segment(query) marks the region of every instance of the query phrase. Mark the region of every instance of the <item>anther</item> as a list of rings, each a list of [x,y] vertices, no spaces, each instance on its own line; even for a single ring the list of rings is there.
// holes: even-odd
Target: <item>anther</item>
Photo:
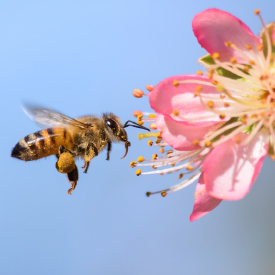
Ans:
[[[144,92],[142,90],[138,89],[134,89],[133,93],[133,97],[134,96],[137,98],[141,98],[144,94]]]
[[[153,88],[153,86],[147,84],[146,87],[146,89],[150,92],[152,92]]]
[[[203,72],[199,70],[197,72],[198,75],[203,75]]]
[[[141,111],[135,110],[137,111],[133,111],[133,115],[136,117],[140,115],[144,115],[143,114]]]
[[[142,120],[143,116],[143,114],[139,114],[138,116],[137,114],[137,120],[140,121]]]
[[[214,70],[212,69],[208,71],[208,78],[211,79],[212,79],[212,78],[214,74]]]
[[[154,114],[149,114],[148,118],[156,118],[158,116]]]
[[[247,124],[247,120],[244,116],[243,118],[242,116],[241,121],[244,125]]]
[[[214,108],[214,102],[212,101],[208,101],[207,104],[209,108]]]
[[[263,50],[263,44],[262,46],[261,44],[257,46],[257,50],[259,51]]]
[[[184,174],[182,172],[180,175],[179,173],[178,179],[181,179],[182,178]]]
[[[203,89],[204,88],[200,85],[196,87],[196,92],[201,92]]]
[[[142,162],[144,161],[144,157],[142,156],[141,156],[137,158],[137,161],[141,163]]]
[[[220,116],[220,119],[223,119],[221,120],[225,119],[226,116],[224,115],[226,114],[220,114],[219,118]]]
[[[211,82],[214,86],[218,85],[218,82],[216,80],[212,80]]]
[[[179,115],[179,111],[177,110],[173,110],[172,114],[175,116],[178,116]]]
[[[225,95],[221,94],[220,97],[220,99],[224,99],[225,97]]]
[[[152,155],[152,159],[154,160],[157,159],[158,155],[158,153],[157,155],[156,153]]]
[[[230,61],[233,65],[237,64],[237,59],[233,57],[230,59]]]
[[[161,193],[162,198],[163,196],[164,198],[167,194],[167,192],[163,191]]]
[[[146,195],[148,198],[151,194],[151,192],[146,192]]]
[[[226,108],[230,106],[230,104],[228,103],[224,103],[224,107],[226,107]]]
[[[253,60],[249,60],[249,64],[251,65],[255,65],[255,62]]]
[[[211,147],[212,146],[212,142],[210,141],[206,141],[205,144],[206,147]]]
[[[153,145],[153,141],[151,140],[149,140],[148,143],[149,146],[152,146]]]
[[[173,85],[176,87],[180,86],[179,85],[179,81],[175,80],[174,82],[173,80]]]
[[[160,174],[159,172],[159,175],[163,175],[165,174],[161,172]]]
[[[259,15],[260,11],[260,9],[255,9],[254,11],[254,15]]]
[[[151,129],[156,130],[157,128],[156,123],[151,123],[149,127]]]
[[[136,172],[137,177],[138,176],[141,175],[141,169],[137,169]]]
[[[161,152],[159,153],[164,153],[164,149],[162,148],[161,147],[159,151]]]
[[[193,145],[198,146],[200,142],[198,141],[200,140],[196,139],[192,141],[192,143]]]
[[[193,168],[193,166],[188,166],[187,165],[186,170],[192,170]]]
[[[153,168],[151,169],[156,169],[158,168],[154,165],[150,166]]]
[[[171,163],[171,166],[174,167],[175,165],[175,163]]]
[[[245,65],[243,69],[244,69],[244,71],[248,72],[250,68],[248,67],[250,66]]]
[[[143,133],[145,134],[139,133],[138,135],[138,139],[141,140],[144,138],[153,137],[159,137],[160,135],[160,133],[156,132],[152,133]]]
[[[241,141],[240,137],[236,136],[235,135],[235,139],[234,137],[236,143],[240,143]]]
[[[136,167],[137,163],[136,161],[132,161],[130,164],[131,169],[132,168]]]
[[[230,47],[232,44],[232,42],[230,41],[226,42],[223,44],[227,47]]]
[[[219,53],[215,52],[216,53],[213,53],[212,57],[215,59],[219,59],[220,57]]]
[[[248,45],[245,45],[246,49],[248,50],[252,50],[252,46]]]
[[[143,125],[145,123],[143,121],[139,121],[137,122],[139,125]]]

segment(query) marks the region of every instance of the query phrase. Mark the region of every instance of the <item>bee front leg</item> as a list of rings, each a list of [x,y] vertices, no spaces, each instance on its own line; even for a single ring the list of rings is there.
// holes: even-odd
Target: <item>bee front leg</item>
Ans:
[[[87,173],[91,159],[98,155],[98,150],[93,143],[90,143],[88,146],[84,156],[84,164],[82,168],[82,169],[86,168],[84,172],[85,173]]]
[[[110,158],[110,152],[112,147],[112,143],[110,142],[108,142],[107,149],[107,156],[106,160],[109,160]]]
[[[71,194],[74,189],[76,188],[77,182],[79,177],[78,176],[78,170],[76,166],[75,167],[70,173],[67,173],[68,181],[70,182],[71,186],[71,187],[67,192],[67,194]]]

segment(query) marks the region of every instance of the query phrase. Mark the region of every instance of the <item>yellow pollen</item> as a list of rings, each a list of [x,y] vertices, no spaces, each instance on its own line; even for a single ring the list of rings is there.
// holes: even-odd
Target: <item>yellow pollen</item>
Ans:
[[[131,169],[132,168],[136,167],[137,163],[136,161],[132,161],[130,164]]]
[[[250,68],[248,67],[250,66],[245,65],[244,68],[245,71],[248,72]]]
[[[243,117],[241,120],[241,121],[243,124],[247,124],[247,122],[246,118]]]
[[[237,64],[237,59],[233,57],[230,59],[230,60],[232,64]]]
[[[259,51],[263,50],[263,45],[258,45],[257,48],[258,52]]]
[[[226,42],[223,44],[227,47],[230,47],[232,44],[232,42],[230,41]]]
[[[141,98],[144,94],[144,92],[142,90],[138,89],[134,89],[133,93],[133,97],[134,96],[138,98]]]
[[[164,198],[167,194],[167,192],[163,191],[161,193],[162,198],[163,196]]]
[[[206,141],[205,144],[206,147],[211,147],[212,146],[212,142],[210,141]]]
[[[145,123],[143,121],[139,121],[137,122],[139,125],[143,125]]]
[[[176,87],[180,86],[179,85],[179,83],[176,79],[174,82],[173,80],[173,85]]]
[[[157,159],[158,155],[158,153],[157,155],[156,153],[152,155],[152,159],[154,160]]]
[[[198,75],[203,75],[203,72],[199,70],[197,72]]]
[[[157,128],[156,123],[151,123],[149,127],[151,129],[156,130]]]
[[[179,173],[178,179],[181,179],[182,178],[184,174],[182,172],[180,175]]]
[[[149,146],[152,146],[153,145],[153,141],[151,140],[149,140],[148,143]]]
[[[151,192],[146,192],[146,195],[148,198],[151,194]]]
[[[147,84],[146,87],[146,88],[150,93],[153,89],[153,86]]]
[[[199,144],[199,140],[197,139],[196,139],[192,141],[192,144],[196,146],[200,145]]]
[[[139,176],[141,173],[141,169],[137,169],[136,171],[136,175]]]
[[[172,114],[175,116],[178,116],[179,115],[179,111],[177,110],[173,110]]]
[[[158,168],[154,165],[150,166],[154,169],[156,169]]]
[[[255,62],[253,60],[249,60],[249,64],[251,65],[255,65]]]
[[[137,161],[141,163],[142,162],[144,161],[144,157],[142,156],[141,156],[137,158]]]
[[[209,108],[214,108],[214,102],[212,101],[208,101],[207,104]]]
[[[158,116],[155,114],[149,114],[148,118],[156,118]]]
[[[193,168],[193,166],[188,166],[187,165],[186,170],[192,170]]]
[[[213,53],[212,57],[215,59],[219,59],[220,56],[219,53],[215,52],[216,53]]]
[[[141,111],[135,110],[137,111],[133,111],[133,115],[136,117],[140,115],[144,115],[143,114]]]
[[[143,114],[139,114],[141,115],[137,115],[137,120],[140,121],[142,120],[143,116]]]
[[[146,134],[139,133],[138,135],[138,139],[141,140],[144,138],[159,137],[160,133],[156,132],[152,133],[144,133]]]
[[[252,50],[252,46],[248,45],[245,45],[246,49],[248,50]]]
[[[168,155],[174,152],[171,150],[169,150],[166,155]]]
[[[225,119],[226,115],[225,117],[225,114],[221,114],[219,117],[221,118],[219,119]]]
[[[171,163],[171,166],[174,167],[175,165],[175,163]]]
[[[161,147],[159,151],[161,152],[159,153],[164,153],[164,149],[162,148]]]
[[[254,11],[254,15],[258,15],[260,13],[260,9],[255,9]]]
[[[230,106],[230,104],[228,103],[224,103],[224,107],[226,107],[226,108]]]
[[[219,83],[215,80],[212,80],[211,83],[215,86]]]
[[[203,89],[203,87],[199,85],[199,86],[196,87],[196,92],[201,92]]]

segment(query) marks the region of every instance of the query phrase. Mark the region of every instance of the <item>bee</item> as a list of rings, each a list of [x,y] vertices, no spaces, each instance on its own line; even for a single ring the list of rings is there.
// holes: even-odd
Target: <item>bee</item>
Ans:
[[[56,155],[58,159],[56,165],[56,169],[60,172],[66,174],[71,187],[67,192],[69,195],[75,188],[79,179],[78,170],[74,160],[77,157],[83,158],[84,162],[83,168],[86,174],[91,160],[95,157],[105,148],[107,148],[107,160],[110,160],[110,153],[112,146],[112,142],[124,142],[126,151],[122,159],[127,155],[130,144],[125,128],[130,126],[144,129],[150,131],[149,129],[129,120],[123,125],[118,117],[111,113],[104,113],[102,117],[92,116],[85,116],[75,119],[58,112],[48,109],[27,106],[24,112],[40,125],[50,127],[36,132],[26,136],[18,142],[12,150],[11,157],[17,158],[21,160],[28,161],[37,160],[52,155]]]

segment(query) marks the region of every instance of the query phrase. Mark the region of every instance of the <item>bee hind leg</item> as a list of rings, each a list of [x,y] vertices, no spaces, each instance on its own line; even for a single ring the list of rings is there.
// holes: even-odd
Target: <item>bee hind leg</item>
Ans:
[[[69,183],[70,181],[71,187],[67,192],[67,194],[71,194],[74,189],[76,188],[77,182],[79,177],[78,176],[78,170],[76,166],[75,167],[70,173],[67,173],[67,176]]]
[[[85,173],[87,173],[90,163],[90,161],[85,161],[83,166],[82,169],[86,168],[84,172]]]

